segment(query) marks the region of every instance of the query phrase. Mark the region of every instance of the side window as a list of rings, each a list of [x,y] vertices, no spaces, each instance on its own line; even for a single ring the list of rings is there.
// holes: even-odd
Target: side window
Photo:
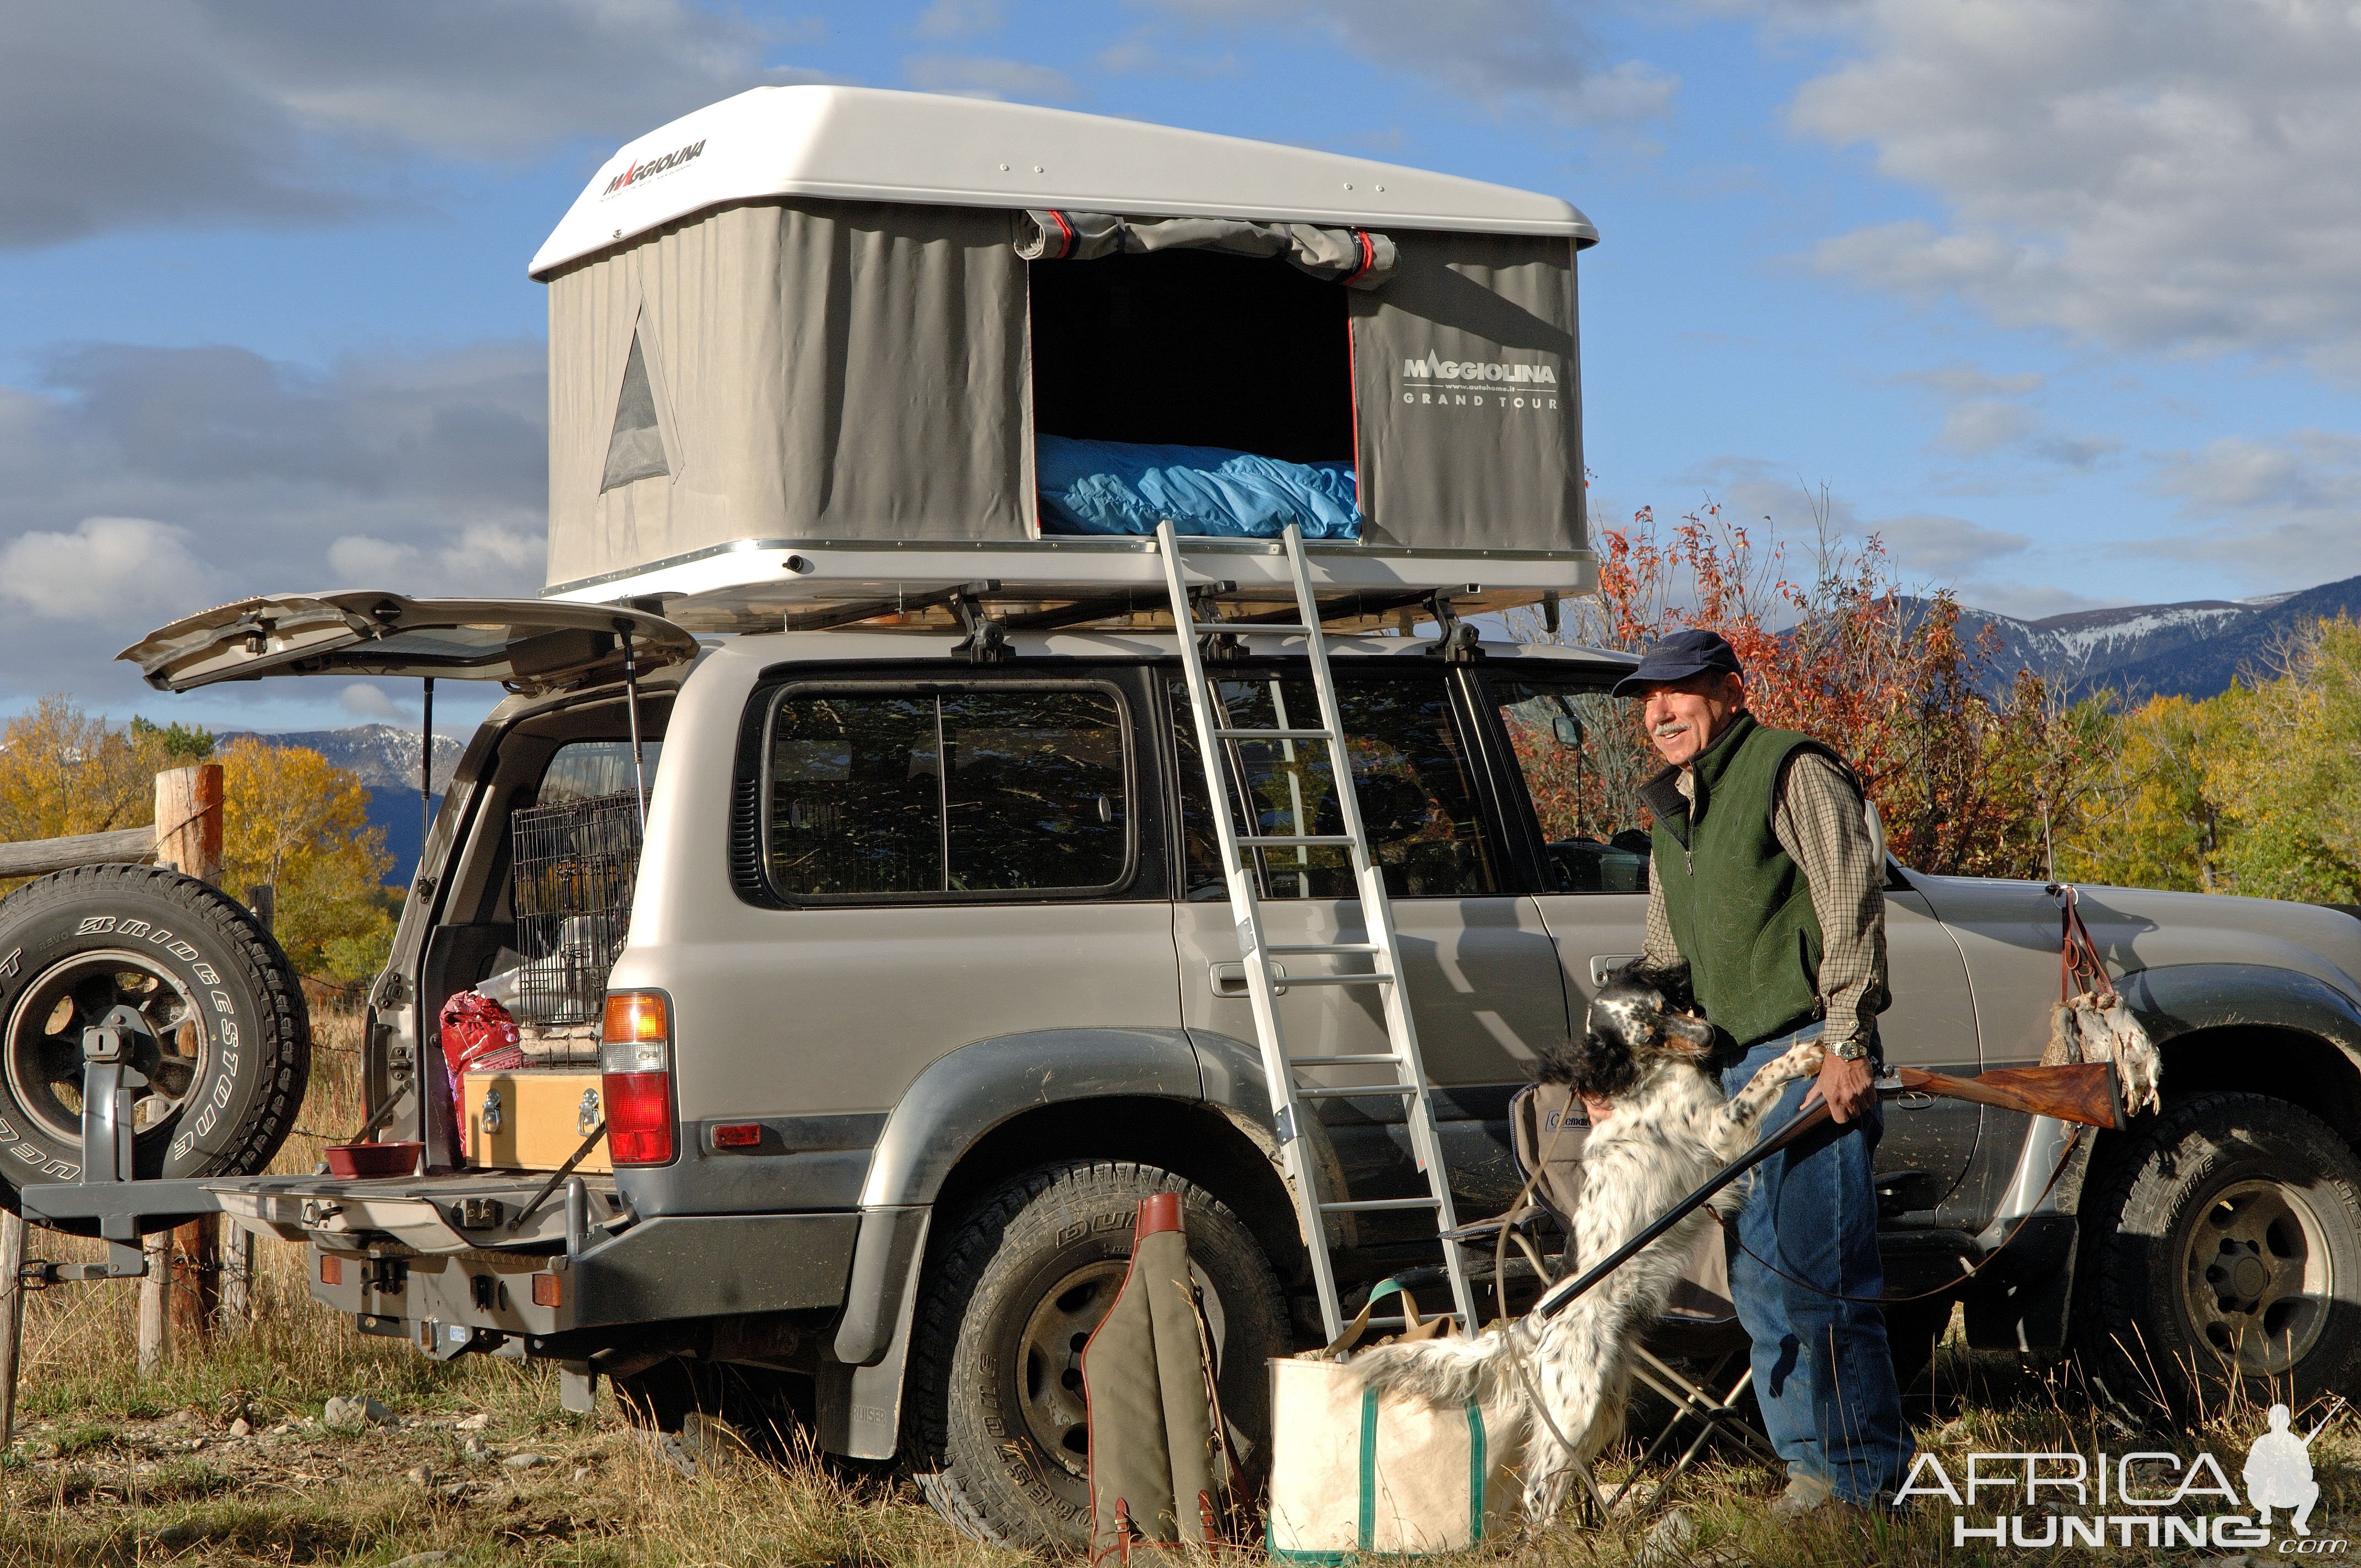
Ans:
[[[1488,674],[1487,684],[1499,713],[1547,845],[1546,868],[1554,892],[1646,892],[1651,842],[1635,791],[1655,770],[1645,751],[1622,738],[1631,714],[1598,686]]]
[[[1415,676],[1338,679],[1338,700],[1348,736],[1357,799],[1389,894],[1399,897],[1482,896],[1498,892],[1500,881],[1483,834],[1467,751],[1453,719],[1448,692],[1438,674]],[[1334,835],[1343,830],[1326,746],[1318,740],[1225,741],[1228,769],[1255,804],[1259,819],[1244,829],[1263,835]],[[1179,742],[1188,898],[1226,898],[1185,684],[1176,678],[1170,686]],[[1319,707],[1308,675],[1264,674],[1219,680],[1222,728],[1317,728]],[[1301,847],[1256,850],[1262,897],[1334,900],[1353,892],[1349,857],[1343,849]]]
[[[791,689],[781,695],[771,718],[764,785],[766,864],[775,892],[796,899],[909,899],[1110,892],[1127,879],[1132,861],[1128,736],[1121,697],[1108,688],[996,685],[962,691],[927,693],[884,688]]]
[[[636,791],[632,751],[629,740],[584,740],[566,743],[555,751],[543,775],[534,803],[538,806],[569,804]],[[652,796],[663,744],[658,740],[642,742],[641,769]]]

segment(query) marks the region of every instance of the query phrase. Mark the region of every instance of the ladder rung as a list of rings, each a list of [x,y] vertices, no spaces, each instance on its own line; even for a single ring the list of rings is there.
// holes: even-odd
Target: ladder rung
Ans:
[[[1266,945],[1260,950],[1269,956],[1326,955],[1374,955],[1385,950],[1380,945],[1370,943],[1326,943]]]
[[[1237,841],[1242,848],[1298,848],[1319,847],[1350,848],[1355,840],[1348,835],[1262,835],[1240,837]]]
[[[1345,1054],[1290,1058],[1290,1066],[1295,1068],[1372,1065],[1400,1065],[1401,1058],[1396,1054]]]
[[[1382,1084],[1353,1087],[1300,1089],[1295,1091],[1297,1099],[1327,1099],[1358,1097],[1376,1097],[1392,1095],[1415,1096],[1423,1092],[1422,1086],[1406,1084]]]
[[[1371,1200],[1323,1202],[1318,1205],[1323,1212],[1350,1212],[1392,1211],[1437,1208],[1441,1205],[1439,1200],[1431,1196],[1384,1200]]]
[[[1301,986],[1393,983],[1395,977],[1389,972],[1301,975],[1290,975],[1283,978],[1274,977],[1273,985],[1292,988]]]
[[[1317,729],[1215,729],[1214,733],[1217,738],[1226,740],[1314,740],[1333,742],[1334,738],[1332,732]]]

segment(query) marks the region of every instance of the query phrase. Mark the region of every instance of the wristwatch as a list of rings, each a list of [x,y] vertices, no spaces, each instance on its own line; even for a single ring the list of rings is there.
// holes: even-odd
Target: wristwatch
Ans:
[[[1833,1043],[1827,1047],[1827,1054],[1840,1059],[1849,1061],[1865,1059],[1870,1052],[1870,1043],[1866,1036],[1857,1036],[1848,1039]]]

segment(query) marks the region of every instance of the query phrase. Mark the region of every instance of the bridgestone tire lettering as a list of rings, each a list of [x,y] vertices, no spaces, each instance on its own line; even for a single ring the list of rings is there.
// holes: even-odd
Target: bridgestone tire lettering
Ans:
[[[7,1069],[16,1045],[5,1033],[29,991],[59,968],[86,954],[118,950],[170,981],[191,1003],[190,1016],[205,1034],[195,1075],[174,1112],[136,1136],[133,1168],[140,1179],[255,1175],[266,1169],[292,1127],[308,1082],[312,1037],[297,975],[279,945],[242,905],[204,883],[151,867],[104,864],[38,879],[0,900],[0,1207],[19,1210],[18,1189],[33,1182],[79,1179],[80,1143],[62,1138],[21,1099],[17,1077]]]

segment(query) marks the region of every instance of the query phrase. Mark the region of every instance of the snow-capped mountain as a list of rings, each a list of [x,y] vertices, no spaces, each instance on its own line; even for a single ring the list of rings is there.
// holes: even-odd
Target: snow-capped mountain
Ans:
[[[215,737],[224,744],[247,733],[273,745],[305,748],[320,751],[331,764],[352,771],[371,792],[368,822],[385,832],[385,847],[394,859],[385,881],[404,886],[412,879],[423,838],[419,798],[420,732],[379,722],[333,729],[278,732],[224,732]],[[465,748],[461,740],[437,733],[433,754],[433,806],[439,807],[441,795]]]
[[[407,791],[414,799],[419,784],[420,739],[418,730],[379,722],[338,729],[258,734],[255,737],[279,746],[312,749],[322,753],[331,764],[355,773],[374,791]],[[434,740],[432,790],[441,795],[465,749],[462,740],[438,732]],[[223,743],[238,737],[236,733],[225,733],[216,738]]]
[[[2058,688],[2078,694],[2107,689],[2135,702],[2158,694],[2208,697],[2226,689],[2242,671],[2267,673],[2271,651],[2288,637],[2318,619],[2361,614],[2361,576],[2296,592],[2236,601],[2206,600],[2081,611],[2032,621],[1964,606],[1960,616],[1963,635],[1988,622],[1998,635],[2000,648],[1988,671],[1987,685],[2004,686],[2020,668],[2030,669]]]

